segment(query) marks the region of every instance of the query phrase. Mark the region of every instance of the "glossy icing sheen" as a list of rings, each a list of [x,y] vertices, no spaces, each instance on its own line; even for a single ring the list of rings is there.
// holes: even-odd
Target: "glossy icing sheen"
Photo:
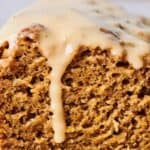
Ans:
[[[145,24],[139,19],[129,15],[125,12],[120,9],[113,6],[101,0],[38,0],[35,4],[12,17],[2,29],[0,33],[0,40],[5,40],[15,35],[21,30],[34,24],[39,24],[43,25],[47,29],[41,34],[40,44],[41,50],[44,56],[48,59],[48,63],[52,68],[50,76],[51,77],[50,94],[52,111],[53,111],[52,124],[54,132],[54,138],[57,143],[62,143],[65,139],[65,130],[66,126],[65,122],[63,106],[61,97],[62,93],[62,87],[61,78],[66,68],[73,58],[76,53],[79,46],[83,45],[92,48],[98,47],[98,46],[102,49],[110,49],[113,55],[121,56],[125,50],[127,55],[127,60],[138,70],[143,64],[141,57],[146,54],[150,52],[150,45],[149,41],[150,33],[150,26]]]

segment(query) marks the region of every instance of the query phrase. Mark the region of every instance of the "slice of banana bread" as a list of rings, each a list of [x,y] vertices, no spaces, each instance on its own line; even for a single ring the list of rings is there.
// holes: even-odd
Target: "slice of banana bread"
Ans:
[[[143,18],[135,21],[131,18],[121,22],[120,17],[121,11],[104,4],[99,10],[96,2],[87,0],[88,4],[85,8],[92,8],[96,14],[89,13],[87,18],[76,14],[83,14],[87,11],[83,9],[84,3],[81,3],[80,11],[73,9],[74,5],[70,4],[67,0],[63,0],[66,6],[71,6],[71,16],[76,17],[72,20],[69,15],[59,17],[54,13],[56,16],[53,23],[52,32],[43,22],[32,22],[25,28],[18,22],[8,24],[7,28],[4,28],[0,38],[15,31],[9,32],[10,27],[15,30],[18,24],[19,32],[16,33],[17,36],[12,38],[8,37],[8,40],[3,40],[0,45],[0,149],[4,150],[150,150],[150,47],[149,43],[150,39],[149,24],[147,19]],[[105,22],[107,27],[101,24],[98,27],[92,24],[92,18],[104,13],[99,19],[106,18]],[[60,4],[55,3],[51,6],[48,6],[40,12],[44,13],[38,18],[45,17],[47,20],[47,8],[54,6],[54,8]],[[27,12],[20,15],[24,17],[25,23],[28,17]],[[46,2],[49,4],[48,0],[42,1],[40,0],[40,4]],[[115,26],[112,26],[112,17],[115,21]],[[115,15],[111,16],[113,11]],[[62,25],[68,25],[66,28]],[[64,45],[66,46],[64,54]],[[84,23],[88,23],[87,27]],[[42,6],[37,5],[37,8]],[[80,1],[85,2],[85,0]]]
[[[21,32],[17,40],[15,51],[15,53],[8,66],[1,66],[0,73],[0,143],[1,149],[17,150],[24,149],[38,149],[42,150],[55,149],[78,149],[76,150],[85,149],[100,149],[104,150],[113,149],[123,149],[148,150],[150,147],[150,67],[150,55],[146,55],[144,58],[145,66],[138,70],[134,69],[123,57],[116,57],[111,55],[110,50],[104,50],[98,47],[92,50],[90,47],[81,46],[78,53],[67,68],[62,78],[63,88],[62,96],[65,113],[66,127],[66,139],[64,143],[56,144],[53,138],[53,132],[51,122],[52,112],[50,108],[50,101],[48,88],[51,82],[49,76],[51,69],[46,62],[46,58],[42,55],[38,46],[38,40],[35,27],[33,27]],[[7,61],[8,57],[3,58],[3,55],[9,51],[9,42],[5,42],[1,47],[1,61]],[[34,38],[29,37],[32,33]]]

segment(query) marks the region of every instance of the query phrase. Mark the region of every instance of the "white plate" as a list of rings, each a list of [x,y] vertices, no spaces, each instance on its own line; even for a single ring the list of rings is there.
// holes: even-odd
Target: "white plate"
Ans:
[[[17,11],[27,6],[32,4],[32,3],[37,0],[0,0],[0,7],[1,5],[0,12],[0,26],[1,26],[6,22],[9,17],[10,16],[11,16]],[[130,12],[143,16],[147,16],[150,17],[150,0],[108,0],[124,8],[125,9],[126,9]]]

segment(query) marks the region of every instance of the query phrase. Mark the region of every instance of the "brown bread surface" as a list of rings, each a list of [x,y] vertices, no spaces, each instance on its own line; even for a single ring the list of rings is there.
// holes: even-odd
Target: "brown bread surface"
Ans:
[[[66,123],[67,123],[66,136],[65,142],[61,144],[56,144],[53,139],[53,132],[51,122],[52,113],[50,107],[49,86],[51,81],[49,76],[51,69],[46,62],[46,58],[42,56],[38,43],[38,32],[34,29],[31,28],[23,30],[18,37],[15,49],[15,54],[7,67],[0,66],[0,149],[3,150],[149,150],[150,148],[150,55],[146,55],[144,58],[144,67],[136,71],[125,59],[125,55],[121,58],[112,56],[110,50],[103,50],[99,47],[92,49],[83,45],[79,49],[77,54],[67,68],[62,78],[63,88],[63,93],[62,97],[64,106]],[[0,60],[4,60],[7,62],[6,54],[9,50],[9,43],[5,42],[0,48]]]

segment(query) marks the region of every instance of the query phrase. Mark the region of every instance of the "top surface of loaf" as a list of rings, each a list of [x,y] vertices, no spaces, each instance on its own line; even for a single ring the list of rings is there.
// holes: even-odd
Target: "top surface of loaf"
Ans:
[[[113,54],[120,55],[126,50],[128,61],[136,68],[140,68],[142,65],[141,57],[145,54],[150,52],[150,27],[149,20],[143,20],[140,18],[127,13],[119,8],[115,7],[104,0],[75,0],[77,1],[69,0],[38,0],[36,3],[29,7],[12,17],[2,29],[0,33],[0,41],[7,40],[11,37],[14,37],[20,31],[24,28],[34,24],[39,24],[43,25],[46,29],[46,38],[43,38],[41,45],[43,49],[50,49],[59,45],[59,49],[63,47],[65,43],[66,50],[71,51],[70,49],[76,49],[80,45],[84,45],[93,47],[98,46],[104,49],[111,49]],[[50,55],[51,51],[44,51],[46,56]]]

